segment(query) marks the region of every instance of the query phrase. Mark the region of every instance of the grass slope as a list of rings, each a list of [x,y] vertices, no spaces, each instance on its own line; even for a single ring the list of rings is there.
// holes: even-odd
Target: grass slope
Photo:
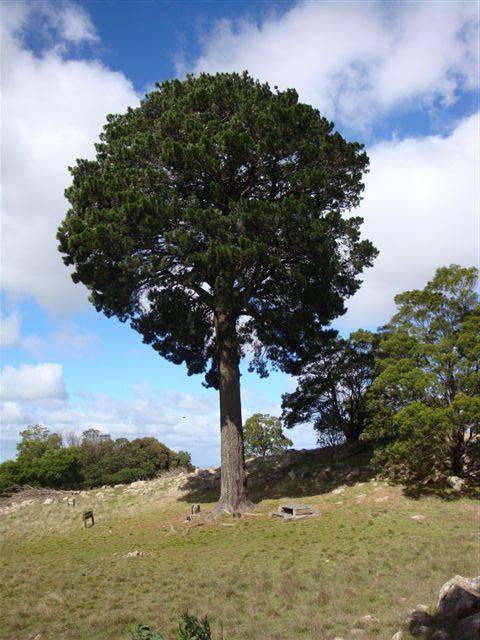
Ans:
[[[193,527],[183,521],[191,502],[201,502],[204,513],[218,494],[218,474],[204,472],[194,475],[164,478],[135,486],[84,492],[76,497],[76,507],[68,506],[59,493],[53,503],[44,505],[45,497],[14,496],[2,506],[0,520],[2,571],[0,637],[6,640],[29,640],[40,632],[43,640],[83,639],[94,640],[125,640],[139,621],[160,629],[173,639],[182,610],[210,617],[216,638],[231,640],[328,640],[340,636],[348,639],[356,618],[370,613],[381,622],[367,631],[363,638],[389,639],[401,626],[409,610],[419,603],[434,604],[441,584],[456,574],[471,576],[478,573],[478,504],[472,499],[407,498],[400,489],[371,478],[365,467],[369,451],[354,455],[346,448],[337,450],[334,459],[329,451],[298,452],[264,462],[252,461],[249,466],[251,493],[258,502],[257,515],[236,520],[228,516]],[[301,500],[319,510],[318,518],[287,522],[268,518],[268,512],[289,499]],[[80,513],[90,507],[95,510],[96,526],[84,530]],[[135,548],[145,553],[142,557],[125,557]],[[422,521],[411,520],[416,513],[426,516]]]

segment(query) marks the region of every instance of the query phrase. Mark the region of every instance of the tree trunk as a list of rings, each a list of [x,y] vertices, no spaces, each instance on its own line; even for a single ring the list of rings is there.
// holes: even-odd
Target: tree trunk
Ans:
[[[451,449],[451,467],[453,475],[461,477],[465,476],[464,475],[463,464],[462,465],[465,442],[465,435],[463,429],[459,429],[457,433],[454,437],[454,443]]]
[[[216,334],[218,353],[221,444],[221,491],[220,500],[216,508],[217,511],[224,509],[232,513],[248,510],[251,506],[246,497],[246,482],[240,388],[239,357],[236,341],[235,322],[229,319],[227,315],[222,313],[217,313],[215,318]]]

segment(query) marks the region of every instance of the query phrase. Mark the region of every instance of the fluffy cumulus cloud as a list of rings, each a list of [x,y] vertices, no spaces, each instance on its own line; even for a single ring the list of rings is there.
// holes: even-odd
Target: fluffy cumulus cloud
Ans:
[[[8,294],[33,296],[40,304],[54,311],[76,309],[86,302],[86,293],[82,286],[73,284],[57,250],[56,229],[68,207],[62,193],[71,180],[67,168],[78,157],[92,157],[96,140],[107,113],[122,111],[139,101],[131,83],[123,74],[110,70],[97,60],[72,58],[73,54],[80,56],[83,47],[92,45],[98,38],[86,12],[74,4],[4,2],[2,8],[2,118],[3,148],[2,185],[2,287]],[[28,35],[33,30],[43,45],[40,52],[28,49]]]
[[[479,205],[478,156],[479,118],[477,114],[460,122],[449,135],[406,139],[401,141],[383,142],[370,149],[371,170],[367,177],[365,197],[359,211],[364,218],[363,233],[381,250],[373,268],[367,271],[362,288],[349,303],[349,312],[336,324],[343,329],[354,329],[360,326],[374,327],[387,321],[394,310],[393,296],[403,290],[422,287],[431,279],[436,268],[453,263],[469,266],[479,266]]]
[[[37,401],[66,398],[66,394],[63,376],[62,366],[57,363],[41,363],[43,364],[33,365],[23,364],[18,367],[7,365],[1,371],[0,378],[1,398],[7,402],[16,400]]]
[[[431,105],[435,100],[449,104],[455,100],[459,91],[473,89],[478,81],[478,8],[474,2],[421,2],[387,3],[378,1],[345,3],[335,2],[301,2],[279,15],[271,15],[262,21],[244,19],[237,21],[221,20],[204,39],[202,52],[194,64],[195,71],[240,71],[247,69],[253,75],[283,88],[289,86],[297,88],[303,100],[317,105],[324,114],[350,126],[362,127],[369,124],[380,114],[421,101]]]

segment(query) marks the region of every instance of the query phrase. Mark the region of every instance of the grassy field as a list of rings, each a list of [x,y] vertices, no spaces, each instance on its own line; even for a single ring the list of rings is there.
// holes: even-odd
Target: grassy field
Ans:
[[[182,610],[210,618],[216,638],[253,640],[324,639],[359,637],[349,634],[357,618],[369,613],[380,620],[361,637],[388,639],[401,627],[409,611],[419,603],[434,605],[441,585],[455,574],[470,576],[479,574],[478,505],[473,499],[407,498],[400,489],[369,477],[368,470],[355,477],[368,454],[331,460],[328,453],[290,454],[285,460],[250,465],[250,481],[258,515],[236,519],[226,516],[194,527],[184,521],[191,502],[200,501],[204,513],[217,495],[216,476],[169,477],[131,489],[99,490],[77,495],[75,508],[67,505],[59,494],[52,504],[44,504],[45,497],[31,498],[32,503],[12,509],[9,504],[27,499],[17,495],[6,502],[0,520],[2,571],[2,599],[0,631],[1,639],[30,640],[40,633],[42,640],[82,639],[95,640],[128,639],[136,623],[142,622],[162,630],[167,638],[174,638]],[[286,522],[268,517],[268,513],[289,499],[302,500],[321,512],[317,518]],[[84,529],[81,517],[82,510],[91,507],[95,510],[96,526]],[[125,557],[133,549],[145,553],[140,557]],[[326,480],[322,470],[327,464],[332,469]],[[411,516],[421,514],[426,519],[414,520]]]

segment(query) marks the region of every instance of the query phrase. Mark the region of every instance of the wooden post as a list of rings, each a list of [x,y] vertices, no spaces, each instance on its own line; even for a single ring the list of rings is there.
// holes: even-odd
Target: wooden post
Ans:
[[[91,522],[91,526],[94,526],[95,522],[94,521],[94,517],[93,510],[89,510],[91,511],[84,511],[83,514],[84,527],[86,528],[87,526],[87,520],[90,520]]]

